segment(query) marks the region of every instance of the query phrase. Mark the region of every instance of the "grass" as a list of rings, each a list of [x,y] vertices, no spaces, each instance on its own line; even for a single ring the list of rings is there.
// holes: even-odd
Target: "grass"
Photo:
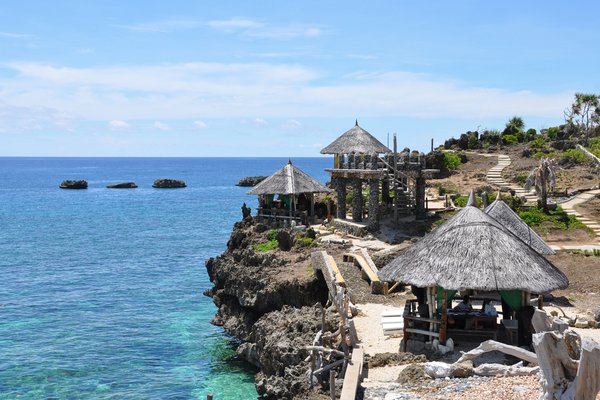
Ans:
[[[273,250],[277,248],[278,246],[278,241],[274,239],[266,242],[261,243],[253,245],[253,250],[256,252],[265,252]]]
[[[313,245],[314,241],[314,239],[309,237],[298,237],[295,239],[295,243],[300,247],[309,247]]]
[[[557,206],[556,210],[552,210],[547,214],[543,212],[543,209],[539,208],[530,208],[526,210],[518,212],[520,218],[530,226],[533,227],[542,227],[549,230],[565,230],[588,229],[586,225],[580,222],[575,216],[569,215],[563,211],[561,207]]]

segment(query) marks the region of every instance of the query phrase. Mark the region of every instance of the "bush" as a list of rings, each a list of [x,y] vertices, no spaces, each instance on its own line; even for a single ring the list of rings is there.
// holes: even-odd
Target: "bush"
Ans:
[[[309,247],[313,245],[314,241],[315,240],[309,237],[298,237],[295,239],[295,243],[300,247]]]
[[[441,186],[437,186],[438,195],[440,196],[444,196],[448,191],[446,188],[440,185]]]
[[[559,205],[557,208],[546,214],[541,208],[529,208],[528,210],[519,212],[519,216],[530,226],[538,226],[543,225],[548,228],[561,230],[578,229],[586,229],[586,226],[582,223],[573,215],[568,215]]]
[[[276,240],[277,230],[278,229],[270,229],[267,235],[269,241]]]
[[[454,204],[458,207],[465,207],[467,204],[469,197],[470,196],[459,196],[453,199]],[[481,206],[482,202],[481,197],[477,196],[476,197],[476,202],[478,206]]]
[[[511,144],[519,142],[517,136],[510,134],[502,136],[502,140],[504,144]]]
[[[584,164],[588,162],[588,158],[581,150],[577,149],[567,149],[569,150],[565,150],[562,154],[563,157],[567,157],[573,160],[577,163],[580,164]]]
[[[459,167],[460,166],[462,162],[460,156],[455,153],[448,152],[444,153],[443,167],[449,170],[453,170]]]
[[[470,134],[468,137],[468,148],[471,149],[475,149],[479,148],[479,142],[477,136],[474,134]]]
[[[547,133],[548,137],[552,140],[556,140],[557,134],[559,130],[559,128],[557,127],[550,127],[552,128],[548,128]]]
[[[531,147],[533,149],[540,149],[544,147],[546,143],[546,142],[543,138],[539,137],[541,138],[537,138],[529,142],[529,147]]]

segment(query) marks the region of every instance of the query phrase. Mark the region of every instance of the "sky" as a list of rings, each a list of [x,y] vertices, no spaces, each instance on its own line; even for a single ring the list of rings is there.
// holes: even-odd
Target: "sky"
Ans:
[[[564,123],[563,111],[571,104],[575,92],[600,93],[599,3],[592,1],[368,1],[138,1],[21,1],[0,0],[0,156],[251,156],[312,157],[357,122],[386,145],[390,135],[398,134],[398,146],[427,151],[433,138],[435,146],[468,130],[501,129],[509,118],[521,115],[528,128],[540,129]]]

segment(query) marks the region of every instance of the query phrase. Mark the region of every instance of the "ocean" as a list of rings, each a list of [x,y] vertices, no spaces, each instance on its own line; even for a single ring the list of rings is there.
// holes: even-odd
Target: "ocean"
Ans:
[[[283,158],[0,158],[0,399],[205,399],[209,391],[217,399],[255,399],[253,369],[244,363],[232,360],[234,340],[209,323],[216,309],[211,300],[201,293],[211,286],[204,267],[205,259],[219,255],[225,248],[233,223],[241,218],[242,202],[256,208],[256,197],[244,194],[249,189],[234,186],[242,176],[269,175],[288,162]],[[328,180],[324,169],[333,163],[330,158],[299,158],[292,160],[298,167],[322,182]],[[152,182],[159,178],[183,179],[189,187],[182,189],[152,189]],[[88,190],[62,190],[57,187],[65,179],[87,179]],[[139,189],[106,189],[106,184],[135,180]]]

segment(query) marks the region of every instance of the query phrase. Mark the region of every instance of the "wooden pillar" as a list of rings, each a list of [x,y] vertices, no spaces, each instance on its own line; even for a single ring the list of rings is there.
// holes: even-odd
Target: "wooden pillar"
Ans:
[[[312,223],[314,223],[315,214],[314,205],[314,193],[311,193],[310,196],[310,214],[307,219]]]
[[[358,222],[362,221],[363,208],[362,185],[362,181],[359,179],[353,179],[352,182],[353,189],[352,208],[352,217],[353,221]]]
[[[390,204],[391,200],[390,193],[390,189],[389,178],[386,176],[382,181],[381,189],[382,193],[382,202],[385,206],[386,205]]]
[[[374,179],[369,182],[369,186],[370,192],[369,199],[368,222],[369,228],[374,230],[378,228],[379,222],[379,217],[378,213],[379,209],[379,180]]]
[[[538,308],[539,310],[543,310],[544,303],[543,299],[543,295],[542,294],[538,294]]]
[[[441,317],[440,332],[439,340],[441,344],[445,345],[446,341],[447,331],[447,291],[443,289],[443,293],[442,302],[443,300],[441,311]]]

